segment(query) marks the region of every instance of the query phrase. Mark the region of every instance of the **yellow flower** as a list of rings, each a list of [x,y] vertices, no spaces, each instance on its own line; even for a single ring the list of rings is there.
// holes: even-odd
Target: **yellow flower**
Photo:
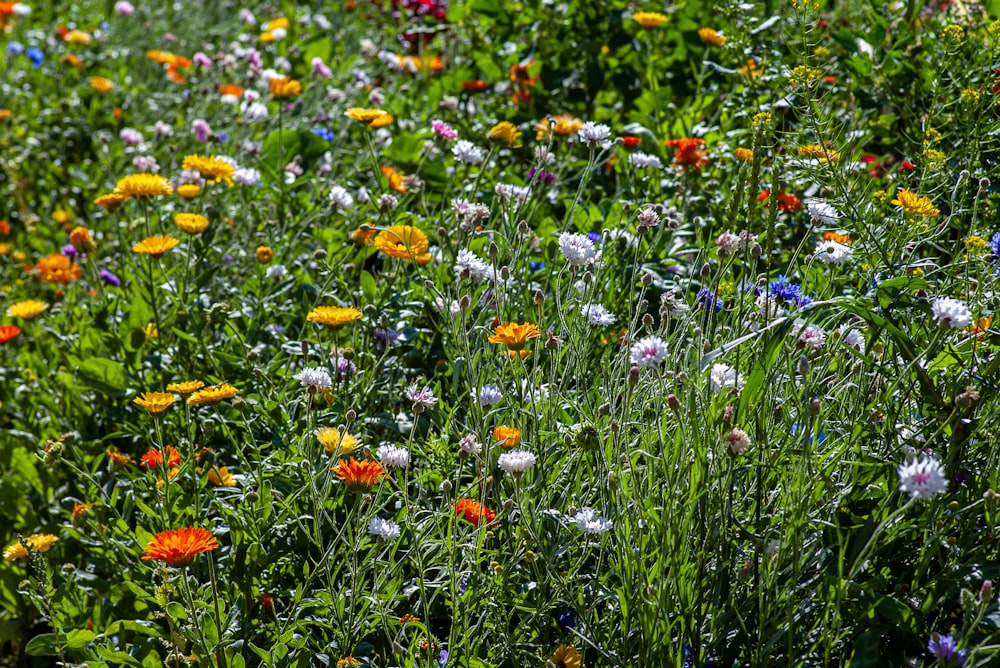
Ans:
[[[235,172],[233,165],[215,156],[203,156],[195,154],[185,156],[182,163],[182,168],[185,169],[198,171],[201,176],[207,179],[208,183],[216,183],[220,181],[224,181],[230,186],[234,185],[232,178]]]
[[[947,158],[946,154],[936,149],[930,148],[926,148],[923,152],[922,156],[929,166],[935,166],[944,163]]]
[[[492,141],[500,145],[513,148],[520,146],[519,140],[521,136],[521,132],[511,123],[507,121],[502,121],[491,128],[488,134],[488,138]]]
[[[960,96],[962,102],[973,106],[979,102],[980,98],[979,92],[973,88],[966,88],[961,91]]]
[[[271,248],[267,246],[260,246],[256,249],[255,256],[257,263],[265,264],[269,263],[273,258],[273,252]]]
[[[129,197],[142,198],[170,195],[174,192],[170,183],[165,177],[147,173],[139,173],[122,178],[117,182],[115,190]]]
[[[81,226],[76,226],[70,233],[70,242],[74,249],[81,253],[88,253],[93,251],[95,247],[90,231],[86,228]]]
[[[331,455],[344,456],[354,452],[360,445],[360,440],[355,436],[346,431],[341,433],[339,429],[331,427],[324,427],[316,430],[316,437],[327,453]]]
[[[13,304],[7,308],[6,313],[8,317],[30,320],[40,315],[49,308],[49,304],[39,300],[26,300]]]
[[[310,311],[307,317],[308,321],[332,327],[338,327],[349,323],[362,317],[362,312],[356,308],[352,307],[345,308],[333,306],[319,306]]]
[[[58,540],[57,536],[50,534],[34,534],[22,540],[31,550],[43,553],[49,550]],[[4,558],[8,561],[13,561],[27,558],[30,554],[21,540],[8,547],[3,551]]]
[[[110,93],[114,88],[114,84],[109,79],[102,77],[94,76],[89,79],[89,85],[94,90],[101,93]]]
[[[207,475],[208,481],[215,486],[230,487],[236,487],[237,483],[235,478],[231,472],[229,472],[227,467],[224,466],[210,469]]]
[[[645,29],[651,29],[656,28],[664,24],[668,21],[668,17],[660,13],[654,12],[635,12],[632,17],[633,21],[635,22]]]
[[[752,161],[754,157],[754,153],[751,149],[743,148],[737,148],[734,150],[734,154],[737,160],[741,162],[748,162]]]
[[[177,194],[186,199],[192,199],[200,193],[200,188],[197,184],[185,184],[177,186]]]
[[[75,218],[73,212],[60,209],[53,212],[52,216],[55,221],[60,224],[65,224],[69,222]]]
[[[69,30],[64,34],[62,38],[64,42],[82,45],[90,44],[93,38],[89,33],[79,30]]]
[[[208,218],[202,215],[191,213],[177,213],[174,217],[175,225],[181,230],[190,234],[199,234],[205,231],[209,223]]]
[[[702,27],[697,32],[700,38],[707,43],[716,46],[722,46],[727,39],[725,36],[721,35],[714,29],[707,27]]]
[[[264,32],[271,32],[277,29],[288,29],[290,26],[290,20],[286,17],[279,17],[268,22],[263,29]]]
[[[749,58],[745,66],[738,69],[739,73],[745,76],[748,76],[752,78],[761,75],[763,71],[758,65],[755,59]]]
[[[832,163],[838,161],[840,156],[838,152],[816,144],[798,146],[797,153],[800,157],[807,157],[821,159],[825,159]]]
[[[116,190],[114,192],[97,197],[94,201],[94,204],[106,209],[109,210],[126,201],[130,198],[129,194]]]
[[[385,127],[389,125],[393,122],[394,118],[391,114],[387,113],[376,118],[369,123],[369,127],[374,128],[380,128]]]
[[[582,657],[573,645],[564,645],[558,647],[547,662],[557,668],[580,668]]]
[[[965,32],[963,28],[956,24],[950,24],[943,29],[942,34],[945,38],[956,43],[956,45],[960,45],[964,42]]]
[[[376,237],[374,243],[377,249],[386,255],[399,258],[417,260],[428,253],[429,245],[428,238],[419,228],[407,225],[395,225],[381,231]]]
[[[182,395],[187,395],[204,387],[204,382],[200,380],[188,381],[168,384],[166,389],[170,392],[173,392]]]
[[[977,235],[971,235],[962,241],[969,255],[980,257],[986,255],[990,250],[990,243],[984,238]]]
[[[933,204],[929,198],[925,196],[921,196],[907,190],[901,190],[896,194],[896,198],[891,201],[891,204],[901,207],[907,216],[930,218],[937,216],[940,212]]]
[[[345,115],[351,119],[367,125],[371,123],[380,117],[387,115],[387,112],[380,109],[356,108],[348,108]]]
[[[177,399],[173,394],[158,392],[147,392],[134,398],[133,403],[145,409],[153,416],[161,416]]]
[[[510,350],[515,351],[519,351],[523,349],[529,339],[540,337],[540,330],[535,324],[526,322],[522,324],[511,322],[511,323],[498,325],[493,329],[494,333],[487,339],[491,343],[496,343],[504,345]]]
[[[213,405],[227,399],[230,399],[238,394],[238,389],[226,383],[223,383],[218,385],[199,390],[190,395],[187,400],[187,404],[192,406],[204,404]]]
[[[792,85],[796,85],[804,83],[808,83],[817,79],[822,75],[822,71],[818,69],[800,65],[794,68],[790,74],[789,81]]]
[[[536,132],[536,142],[549,138],[551,133],[557,136],[571,136],[576,134],[584,124],[582,120],[576,118],[569,114],[563,114],[553,117],[548,117],[535,123],[534,128]]]
[[[169,235],[155,235],[142,240],[135,244],[132,249],[135,253],[149,255],[153,257],[158,257],[180,244],[179,240]]]
[[[270,78],[269,85],[271,94],[274,99],[278,100],[299,97],[302,92],[302,84],[297,80],[280,77]]]

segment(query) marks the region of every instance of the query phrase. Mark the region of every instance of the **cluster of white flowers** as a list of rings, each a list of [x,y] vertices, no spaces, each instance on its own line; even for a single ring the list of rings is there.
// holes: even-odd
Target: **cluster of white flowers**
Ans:
[[[486,384],[481,387],[479,391],[479,403],[484,408],[488,408],[498,403],[503,397],[503,393],[496,385]]]
[[[629,155],[629,160],[632,165],[637,168],[649,168],[658,169],[662,168],[662,161],[656,156],[640,152],[636,152]]]
[[[609,139],[610,135],[610,128],[605,125],[588,122],[583,124],[577,134],[581,141],[589,148],[595,148],[601,145]]]
[[[828,203],[822,200],[811,200],[806,203],[806,207],[812,221],[815,223],[829,226],[836,225],[838,220],[841,216],[840,212]]]
[[[330,190],[329,197],[331,203],[335,209],[347,209],[353,206],[354,202],[354,198],[343,186],[337,185],[333,185]]]
[[[744,381],[739,376],[734,368],[722,363],[716,363],[711,367],[710,374],[710,382],[713,391],[717,393],[726,388],[734,388],[738,389],[742,387]]]
[[[482,149],[471,142],[467,140],[458,140],[452,148],[452,152],[458,161],[464,164],[472,165],[481,163],[485,157]]]
[[[616,316],[607,310],[603,305],[597,304],[584,304],[581,309],[581,313],[587,318],[589,323],[593,326],[600,326],[611,325],[616,322]]]

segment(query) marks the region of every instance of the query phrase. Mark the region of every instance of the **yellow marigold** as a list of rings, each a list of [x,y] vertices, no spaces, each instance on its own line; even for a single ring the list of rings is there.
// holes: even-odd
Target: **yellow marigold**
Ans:
[[[551,134],[558,136],[572,136],[576,134],[584,124],[582,120],[574,117],[570,114],[560,114],[560,115],[543,119],[535,123],[534,127],[536,134],[536,141],[540,141],[549,138]]]
[[[127,176],[119,180],[116,185],[115,191],[131,197],[140,198],[148,198],[158,196],[165,196],[173,194],[173,188],[168,180],[162,176],[146,173],[140,173]]]
[[[364,124],[367,125],[380,117],[387,115],[387,112],[380,109],[361,108],[355,107],[346,110],[345,115],[351,119]]]
[[[21,540],[7,547],[4,551],[3,556],[8,561],[14,561],[28,558],[29,554],[28,549],[41,553],[48,551],[58,540],[57,536],[50,534],[33,534],[24,539],[23,545]]]
[[[715,46],[722,46],[728,38],[720,34],[715,30],[709,27],[702,27],[697,32],[702,41]]]
[[[173,394],[160,392],[146,392],[134,398],[133,403],[145,409],[153,416],[159,416],[166,412],[169,408],[177,399]]]
[[[73,212],[62,209],[59,209],[54,211],[52,215],[54,220],[59,224],[63,225],[71,221],[75,218],[75,214]]]
[[[563,645],[558,647],[548,661],[552,665],[558,668],[580,668],[582,664],[582,657],[573,645]]]
[[[488,138],[492,141],[500,145],[512,148],[518,147],[520,144],[521,133],[516,126],[507,121],[502,121],[493,126],[488,133]]]
[[[213,405],[227,399],[231,399],[238,394],[239,390],[235,387],[226,383],[220,384],[196,391],[189,396],[187,400],[187,404],[192,406],[205,404],[209,405]]]
[[[743,148],[736,148],[734,151],[734,155],[738,161],[743,162],[748,162],[752,161],[754,157],[754,153],[751,149]]]
[[[668,21],[668,17],[663,14],[655,12],[643,12],[635,12],[632,16],[633,21],[646,29],[651,29],[659,27],[666,23]]]
[[[79,30],[73,29],[75,30],[70,30],[63,34],[62,38],[64,42],[81,45],[89,44],[93,38],[89,33]]]
[[[75,502],[72,514],[72,518],[74,522],[78,522],[91,511],[95,504],[93,503],[83,503]]]
[[[116,206],[128,200],[131,197],[126,193],[117,190],[111,193],[102,195],[94,199],[94,204],[103,208],[110,210]]]
[[[236,479],[226,466],[215,468],[213,468],[208,471],[207,477],[209,482],[214,486],[229,487],[236,487],[237,485]]]
[[[177,194],[186,199],[192,199],[200,193],[200,188],[198,185],[189,183],[177,186]]]
[[[188,395],[204,387],[204,382],[200,380],[194,380],[175,383],[168,384],[166,389],[170,392],[182,395]]]
[[[96,248],[90,232],[87,228],[80,226],[76,226],[70,233],[69,238],[71,244],[77,252],[84,253],[90,253]]]
[[[114,85],[111,80],[103,77],[94,76],[89,79],[89,86],[94,90],[101,93],[109,93],[114,89]]]
[[[12,116],[12,111],[8,109],[0,109],[0,121],[6,120]]]
[[[270,78],[269,84],[270,92],[272,97],[277,100],[299,97],[302,92],[302,85],[300,81],[281,77]]]
[[[837,162],[841,155],[836,151],[827,148],[817,144],[811,144],[809,145],[802,145],[798,147],[797,152],[800,157],[805,157],[821,159],[825,159],[831,162]]]
[[[937,216],[940,212],[933,204],[929,198],[925,196],[921,196],[908,190],[901,190],[896,194],[896,198],[891,201],[891,204],[901,207],[907,216],[930,218]]]
[[[415,259],[428,253],[429,243],[427,236],[417,227],[406,225],[395,225],[383,230],[376,236],[374,244],[378,250],[388,256],[407,259]]]
[[[360,440],[355,436],[346,431],[342,432],[339,429],[331,427],[324,427],[316,430],[316,437],[327,453],[331,455],[344,456],[354,452],[360,445]]]
[[[206,179],[208,183],[216,183],[220,181],[225,181],[228,185],[232,186],[235,169],[232,164],[215,156],[205,156],[194,154],[184,156],[182,164],[183,169],[198,171],[201,176]]]
[[[189,213],[177,213],[174,217],[175,224],[180,230],[190,234],[199,234],[205,231],[209,223],[208,217],[199,214]]]
[[[755,59],[751,58],[747,60],[746,65],[738,69],[738,72],[743,75],[753,78],[761,75],[764,72]]]
[[[153,257],[158,257],[180,244],[179,240],[170,235],[155,235],[142,240],[135,244],[132,249],[135,253],[149,255]]]
[[[65,54],[60,57],[60,62],[67,64],[76,68],[82,70],[84,66],[82,60],[73,54]]]
[[[494,327],[493,334],[487,339],[491,343],[501,344],[513,351],[520,351],[526,346],[527,340],[540,337],[540,331],[536,324],[526,322],[521,324],[513,322],[505,324],[501,324]]]
[[[361,318],[363,313],[355,307],[349,307],[345,308],[333,306],[320,306],[313,309],[307,316],[308,321],[332,327],[339,327]]]
[[[269,263],[273,258],[273,251],[270,247],[261,245],[257,247],[255,254],[255,258],[258,263],[265,264]]]
[[[277,29],[288,29],[290,26],[290,20],[286,17],[278,17],[268,22],[263,29],[264,32],[271,32]]]
[[[521,443],[522,433],[518,427],[499,425],[494,428],[493,434],[495,442],[505,449],[512,449]]]
[[[369,127],[378,129],[389,125],[393,122],[394,118],[391,114],[387,113],[376,118],[369,123]]]
[[[13,304],[7,308],[6,313],[8,317],[30,320],[35,318],[40,315],[49,308],[49,304],[39,300],[26,300]]]
[[[363,226],[360,226],[351,233],[351,238],[354,243],[359,246],[370,245],[376,230],[367,223]]]

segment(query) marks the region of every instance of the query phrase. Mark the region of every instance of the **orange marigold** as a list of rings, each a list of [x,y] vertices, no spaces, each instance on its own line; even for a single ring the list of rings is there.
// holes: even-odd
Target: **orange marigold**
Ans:
[[[219,543],[209,530],[204,528],[182,528],[158,533],[146,547],[142,560],[155,560],[162,561],[175,568],[182,568],[191,564],[196,556],[202,553],[213,551],[219,547]]]
[[[302,84],[297,80],[280,77],[270,78],[269,85],[271,94],[273,98],[278,100],[299,97],[302,92]]]
[[[668,139],[663,144],[668,147],[673,147],[677,149],[674,159],[674,165],[678,166],[684,169],[700,169],[710,163],[701,148],[705,144],[704,140],[697,138],[681,138],[677,139]]]
[[[456,513],[463,519],[473,525],[478,527],[484,518],[488,526],[496,521],[496,513],[484,505],[469,499],[460,499],[453,507]]]
[[[52,254],[40,260],[35,268],[41,281],[66,285],[79,277],[81,273],[80,267],[71,261],[70,258],[60,254]]]
[[[528,340],[540,336],[540,331],[536,324],[526,322],[521,324],[512,322],[495,326],[492,334],[488,340],[491,343],[502,344],[512,351],[518,351],[523,350]]]
[[[516,427],[500,425],[495,427],[493,433],[495,442],[505,449],[512,449],[521,443],[522,433],[520,429]]]
[[[21,334],[22,330],[16,325],[2,325],[0,328],[0,344],[6,343],[12,340]]]
[[[347,462],[341,461],[338,466],[331,468],[337,478],[343,481],[349,491],[357,493],[368,493],[382,478],[386,477],[383,467],[379,462],[366,460],[358,461],[351,457]]]
[[[146,468],[153,469],[163,467],[166,460],[166,467],[172,467],[179,466],[181,462],[181,454],[172,446],[167,446],[161,450],[152,448],[143,455],[140,461]]]

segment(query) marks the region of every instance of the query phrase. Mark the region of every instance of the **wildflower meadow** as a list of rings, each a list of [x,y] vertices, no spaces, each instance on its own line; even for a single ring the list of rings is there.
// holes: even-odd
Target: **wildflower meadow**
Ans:
[[[331,2],[0,1],[0,667],[489,667],[1000,666],[1000,329],[993,327],[1000,295],[1000,1],[899,1],[351,0]]]

